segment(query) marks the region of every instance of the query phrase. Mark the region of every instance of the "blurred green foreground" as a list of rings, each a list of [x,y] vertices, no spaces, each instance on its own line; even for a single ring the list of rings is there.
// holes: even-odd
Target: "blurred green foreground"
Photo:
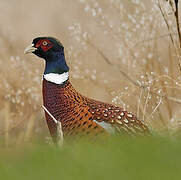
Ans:
[[[81,142],[73,144],[66,144],[61,148],[48,145],[34,145],[30,147],[29,146],[16,149],[0,149],[0,180],[6,180],[13,179],[22,180],[20,179],[33,180],[39,179],[46,180],[53,180],[60,179],[64,180],[68,179],[83,180],[90,179],[119,180],[117,179],[127,180],[131,179],[136,180],[172,180],[181,179],[181,142],[177,141],[174,141],[162,138],[128,139],[113,138],[104,143],[90,144],[85,142]]]

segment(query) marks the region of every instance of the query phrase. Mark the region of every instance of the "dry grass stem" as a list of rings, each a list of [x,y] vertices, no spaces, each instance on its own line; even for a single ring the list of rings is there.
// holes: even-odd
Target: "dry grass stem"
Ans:
[[[61,147],[63,144],[63,133],[62,129],[61,122],[56,120],[53,116],[47,109],[46,107],[42,105],[42,107],[45,111],[53,120],[57,125],[57,145]]]

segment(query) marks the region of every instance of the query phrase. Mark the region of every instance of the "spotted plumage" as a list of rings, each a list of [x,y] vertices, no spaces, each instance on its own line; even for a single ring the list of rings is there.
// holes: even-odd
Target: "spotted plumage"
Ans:
[[[128,134],[132,135],[137,134],[149,133],[147,126],[141,121],[136,118],[134,114],[128,112],[119,107],[106,103],[94,100],[83,96],[74,89],[69,80],[68,75],[69,68],[66,63],[64,53],[64,49],[62,45],[59,41],[54,38],[46,37],[41,37],[33,40],[33,44],[25,50],[26,53],[32,52],[36,55],[45,59],[46,64],[44,73],[42,93],[43,93],[43,99],[44,105],[57,121],[60,121],[62,125],[63,134],[65,138],[79,136],[96,136],[100,134],[108,135],[112,133]],[[48,113],[45,112],[46,119],[49,129],[54,141],[56,141],[57,132],[57,128],[56,124],[53,120]]]

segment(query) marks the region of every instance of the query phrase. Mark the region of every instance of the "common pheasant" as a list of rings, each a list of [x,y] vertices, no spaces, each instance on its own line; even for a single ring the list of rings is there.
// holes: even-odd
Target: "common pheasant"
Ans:
[[[46,63],[43,78],[43,89],[42,87],[44,105],[46,108],[53,116],[56,120],[61,122],[64,138],[69,137],[73,137],[77,135],[90,135],[95,137],[100,134],[109,134],[113,133],[128,134],[140,134],[149,133],[148,127],[141,121],[137,119],[135,115],[122,109],[122,108],[106,103],[94,100],[86,97],[82,95],[75,90],[71,84],[69,80],[69,68],[66,62],[64,54],[64,48],[62,44],[57,39],[50,37],[39,37],[34,39],[31,45],[25,49],[25,53],[33,53],[39,57],[44,59]],[[52,137],[56,143],[57,131],[57,127],[51,116],[45,111],[46,120]]]

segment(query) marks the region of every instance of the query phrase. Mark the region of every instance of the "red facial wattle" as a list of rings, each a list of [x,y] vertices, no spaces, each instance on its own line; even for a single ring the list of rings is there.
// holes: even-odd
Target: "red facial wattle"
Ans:
[[[38,41],[35,46],[37,48],[41,47],[41,49],[45,52],[52,48],[53,44],[47,39],[42,39]]]

